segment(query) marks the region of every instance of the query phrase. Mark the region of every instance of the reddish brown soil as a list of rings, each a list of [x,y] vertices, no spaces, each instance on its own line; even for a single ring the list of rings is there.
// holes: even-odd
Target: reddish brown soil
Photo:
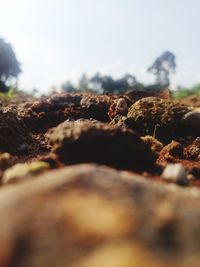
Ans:
[[[126,118],[131,105],[143,97],[158,96],[169,101],[169,91],[164,91],[162,95],[140,92],[133,92],[123,96],[80,94],[57,94],[36,99],[22,94],[11,101],[2,101],[0,109],[0,177],[1,181],[0,194],[0,267],[103,267],[130,267],[134,266],[147,267],[194,267],[199,266],[200,232],[200,137],[190,129],[190,134],[170,134],[169,142],[161,143],[162,139],[154,131],[153,136],[143,136],[122,122],[118,124],[115,116]],[[8,184],[4,182],[5,174],[12,171],[12,166],[17,163],[30,163],[35,161],[50,167],[34,175],[26,174],[23,178],[23,173],[19,171],[18,183]],[[181,163],[187,172],[189,181],[185,187],[176,184],[169,184],[161,179],[164,168],[171,163]],[[151,121],[141,127],[147,128]],[[165,108],[159,112],[165,114]]]
[[[140,168],[135,167],[134,170],[145,170],[146,158],[146,153],[139,147],[134,151],[128,150],[130,145],[124,141],[120,135],[113,132],[112,127],[108,128],[107,133],[102,135],[100,133],[104,126],[98,126],[99,132],[99,137],[90,136],[91,132],[83,134],[85,137],[76,143],[72,143],[70,138],[65,139],[62,154],[67,155],[67,159],[63,163],[50,140],[46,133],[50,128],[55,127],[67,120],[72,121],[80,119],[95,120],[106,123],[108,126],[112,117],[116,115],[126,115],[129,107],[139,99],[152,95],[161,97],[164,99],[169,99],[170,95],[169,91],[165,91],[160,94],[156,94],[140,92],[132,92],[122,96],[81,94],[57,94],[36,99],[26,95],[21,95],[12,100],[12,103],[4,103],[5,114],[12,114],[20,123],[17,124],[16,129],[5,133],[8,146],[6,147],[3,142],[0,147],[0,152],[9,152],[13,157],[15,163],[20,162],[28,162],[40,159],[50,163],[53,168],[63,166],[63,164],[72,164],[86,162],[96,162],[111,165],[119,169],[127,168],[125,164],[120,164],[123,162],[131,162],[131,158],[139,159],[137,164]],[[196,137],[187,136],[183,138],[176,138],[177,143],[174,148],[174,143],[165,145],[161,152],[156,154],[157,160],[153,167],[149,171],[149,176],[155,175],[155,180],[161,173],[163,168],[169,163],[175,163],[179,162],[190,171],[188,172],[193,174],[195,179],[199,179],[200,166],[199,151],[199,140],[195,141]],[[29,150],[20,153],[16,148],[20,143],[21,139],[24,147],[26,143]],[[118,160],[113,164],[112,163],[118,152],[120,156]],[[14,129],[13,119],[7,124]],[[22,133],[26,130],[26,141]],[[19,129],[23,123],[23,131]],[[93,148],[94,154],[91,149],[87,148]],[[58,139],[60,134],[58,130]],[[126,151],[129,151],[127,156]],[[129,165],[128,169],[131,169]]]

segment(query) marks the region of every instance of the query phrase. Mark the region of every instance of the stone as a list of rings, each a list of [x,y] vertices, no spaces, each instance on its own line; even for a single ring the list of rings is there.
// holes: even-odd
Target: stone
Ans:
[[[139,134],[144,136],[146,135],[150,135],[154,136],[158,140],[166,143],[177,136],[185,135],[181,128],[181,124],[180,122],[183,116],[191,110],[186,106],[177,102],[170,100],[166,100],[154,97],[148,97],[139,100],[132,105],[129,109],[125,123],[130,128],[135,130]]]
[[[161,178],[165,181],[179,184],[180,185],[187,185],[189,181],[187,177],[187,173],[188,174],[184,167],[181,164],[177,163],[175,164],[168,164],[165,168],[161,176]]]
[[[21,164],[19,163],[10,168],[5,171],[2,179],[2,183],[4,184],[8,184],[18,182],[39,174],[49,169],[50,167],[48,163],[39,161],[35,161],[37,162],[27,163]]]
[[[48,172],[38,176],[37,179],[31,179],[19,184],[3,187],[0,191],[0,266],[5,267],[40,267],[62,267],[66,266],[79,267],[93,266],[122,267],[138,266],[161,267],[165,266],[184,267],[198,266],[200,258],[199,254],[200,242],[198,235],[200,228],[200,191],[193,188],[184,188],[148,180],[138,175],[125,171],[117,171],[108,167],[91,164],[82,164]]]
[[[127,115],[128,110],[128,106],[126,100],[124,98],[121,98],[114,100],[113,104],[111,104],[109,110],[108,109],[108,114],[110,118],[110,119],[114,119],[117,115],[123,115],[123,116]]]
[[[181,121],[185,128],[185,131],[189,134],[193,135],[200,136],[200,112],[196,112],[192,111],[187,113],[183,116],[183,117]]]

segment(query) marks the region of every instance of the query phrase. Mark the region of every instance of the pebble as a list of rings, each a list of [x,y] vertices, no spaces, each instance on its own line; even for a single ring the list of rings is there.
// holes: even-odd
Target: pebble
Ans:
[[[195,176],[192,174],[188,174],[187,177],[187,179],[193,181],[191,180],[195,180]]]
[[[50,166],[48,163],[40,161],[36,161],[28,164],[26,163],[23,164],[19,163],[6,170],[3,175],[2,180],[2,184],[8,184],[18,182],[33,176],[37,175],[50,168]]]
[[[176,183],[180,185],[187,185],[189,181],[187,177],[188,174],[185,168],[179,163],[175,163],[177,164],[170,164],[166,166],[161,176],[162,179],[168,182],[171,182]]]
[[[116,109],[117,113],[122,115],[126,115],[128,111],[128,107],[126,102],[124,98],[119,98],[116,102]]]
[[[192,132],[193,130],[196,134],[200,134],[200,112],[199,112],[192,111],[187,113],[183,116],[182,120],[182,123],[187,127],[191,129]]]

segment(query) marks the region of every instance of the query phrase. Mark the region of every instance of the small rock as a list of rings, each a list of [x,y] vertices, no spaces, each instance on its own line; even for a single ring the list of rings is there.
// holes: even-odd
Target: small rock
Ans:
[[[192,134],[199,135],[200,135],[200,112],[191,111],[193,112],[189,112],[184,115],[182,119],[182,122],[185,127],[188,132],[189,130]]]
[[[176,183],[180,185],[187,185],[189,181],[188,180],[187,176],[187,172],[183,166],[181,164],[177,163],[178,164],[169,164],[164,170],[161,176],[162,179],[168,182]]]
[[[167,100],[162,99],[154,97],[147,97],[141,99],[133,104],[129,109],[127,116],[127,118],[125,122],[127,126],[135,131],[140,135],[150,135],[155,137],[160,141],[165,144],[169,143],[173,138],[181,136],[185,133],[180,129],[180,122],[182,118],[186,113],[190,112],[190,108],[178,102]]]
[[[128,106],[125,99],[123,98],[118,98],[120,99],[116,99],[110,107],[108,111],[108,114],[111,120],[112,119],[114,118],[118,115],[123,115],[125,116],[127,114],[128,110]]]
[[[195,176],[192,174],[188,174],[187,177],[188,180],[195,180]]]
[[[17,164],[13,166],[13,167],[6,170],[3,176],[2,181],[3,184],[7,184],[17,182],[25,179],[25,178],[33,176],[41,173],[46,170],[50,168],[50,166],[48,163],[40,161],[36,161],[38,162],[33,162],[29,164]]]

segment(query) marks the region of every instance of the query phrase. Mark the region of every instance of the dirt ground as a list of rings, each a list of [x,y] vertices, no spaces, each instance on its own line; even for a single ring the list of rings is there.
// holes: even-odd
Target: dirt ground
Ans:
[[[117,267],[144,266],[199,266],[200,230],[200,209],[197,203],[200,198],[200,99],[196,95],[177,102],[170,98],[170,93],[166,91],[161,94],[134,92],[119,96],[111,95],[74,94],[64,93],[36,98],[21,92],[11,99],[1,98],[0,103],[0,176],[1,180],[0,197],[1,226],[0,235],[0,267],[16,267],[21,266],[40,267],[60,267],[64,266],[81,267],[96,267],[100,266]]]

